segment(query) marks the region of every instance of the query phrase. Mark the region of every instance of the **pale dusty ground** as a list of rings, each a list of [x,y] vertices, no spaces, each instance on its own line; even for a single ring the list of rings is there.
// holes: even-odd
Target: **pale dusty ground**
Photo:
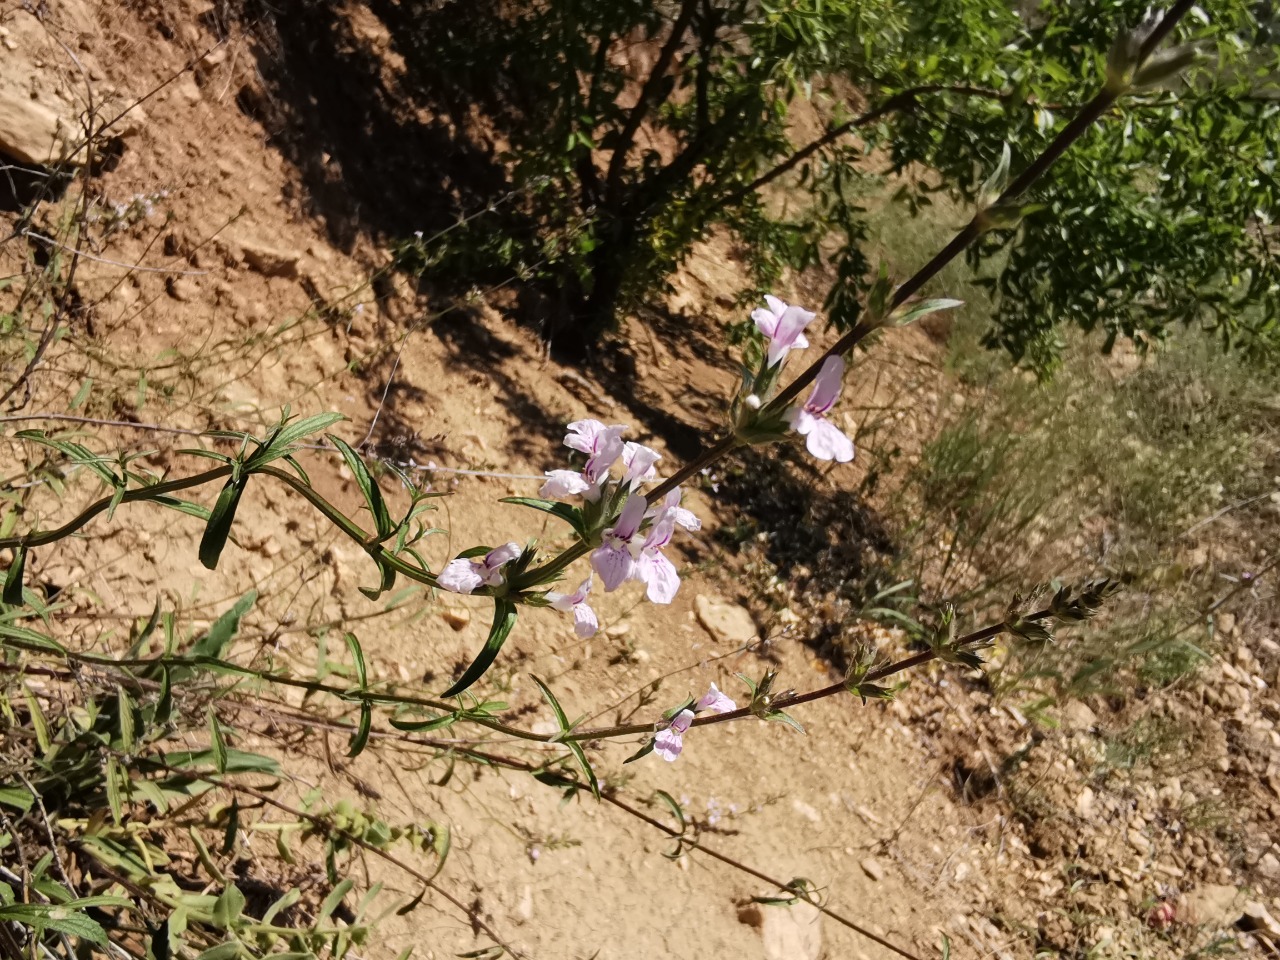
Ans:
[[[297,174],[235,103],[238,91],[256,85],[252,52],[236,34],[147,101],[147,122],[100,184],[109,201],[166,191],[154,214],[119,232],[98,255],[192,274],[132,273],[103,262],[85,266],[80,284],[95,309],[93,324],[45,366],[31,410],[63,410],[87,372],[97,380],[87,411],[105,418],[133,417],[142,370],[148,392],[137,419],[187,427],[261,427],[287,402],[297,414],[338,409],[351,419],[338,431],[351,442],[362,440],[376,411],[380,449],[402,460],[534,476],[562,462],[561,424],[582,416],[639,424],[635,438],[663,446],[642,424],[657,410],[699,428],[714,427],[714,400],[730,386],[731,359],[716,324],[731,317],[715,297],[734,266],[715,244],[696,255],[669,305],[697,322],[686,337],[635,340],[639,410],[609,398],[617,383],[588,369],[570,373],[545,358],[537,341],[486,307],[464,307],[465,320],[426,321],[442,307],[396,281],[376,295],[367,282],[388,256],[367,240],[340,251],[298,200]],[[634,742],[592,746],[597,770],[637,803],[664,789],[700,820],[705,843],[777,878],[808,877],[833,909],[923,955],[932,954],[945,930],[961,956],[1032,954],[1022,928],[996,929],[986,917],[1006,910],[1030,922],[1063,894],[1059,865],[1034,860],[1003,807],[961,805],[951,785],[951,763],[981,732],[1005,742],[1024,736],[1020,716],[963,698],[941,670],[923,674],[892,708],[831,699],[796,711],[808,735],[754,721],[694,731],[678,764],[650,758],[623,768]],[[344,762],[345,736],[315,732],[289,750],[300,784],[363,804],[373,794],[388,821],[449,823],[455,848],[439,881],[530,957],[622,958],[697,954],[748,957],[886,957],[892,954],[827,919],[817,949],[778,947],[780,907],[763,907],[764,933],[743,903],[776,890],[697,854],[673,862],[661,856],[671,842],[615,809],[582,798],[561,806],[559,794],[525,776],[459,767],[443,786],[444,765],[378,740],[357,762]],[[483,602],[441,601],[475,614],[460,631],[445,623],[438,603],[419,595],[395,613],[365,621],[381,609],[356,591],[374,580],[372,564],[286,493],[266,482],[250,486],[221,570],[210,575],[196,561],[197,522],[130,507],[126,522],[95,522],[84,544],[40,553],[35,570],[84,610],[145,617],[158,591],[194,621],[212,618],[251,585],[265,597],[245,627],[268,638],[240,642],[240,655],[269,643],[304,672],[315,661],[315,641],[297,627],[343,620],[360,635],[374,674],[408,691],[437,693],[484,642]],[[671,608],[655,608],[627,588],[600,604],[607,631],[584,644],[550,611],[524,616],[483,690],[510,702],[522,725],[537,728],[551,719],[527,674],[547,680],[571,716],[630,711],[643,687],[665,677],[655,701],[635,713],[645,718],[714,682],[741,698],[735,670],[757,676],[772,662],[785,686],[803,689],[832,682],[831,669],[772,620],[766,658],[714,640],[694,616],[695,597],[747,603],[747,574],[712,538],[727,516],[708,491],[690,497],[707,526],[685,542],[687,580]],[[86,8],[77,22],[59,2],[49,24],[91,63],[90,80],[138,97],[215,46],[198,4]],[[441,478],[444,537],[429,543],[434,564],[475,543],[560,535],[533,513],[494,500],[537,490],[528,478]],[[441,959],[482,945],[458,911],[429,897],[412,915],[387,918],[369,955],[390,957],[409,944]],[[907,333],[846,409],[870,408],[908,388],[936,349],[920,334]],[[306,463],[319,490],[354,510],[357,493],[335,460],[316,456]],[[388,903],[417,895],[416,884],[372,861],[369,876],[386,881]],[[190,442],[118,430],[106,445],[174,449]],[[200,463],[166,452],[150,461],[180,475]],[[851,489],[861,476],[857,467],[830,472],[821,483]],[[908,416],[903,435],[927,428],[928,404]],[[91,495],[81,483],[58,509],[64,514]],[[1116,909],[1141,926],[1143,896]],[[327,318],[307,314],[317,295],[334,307]],[[403,346],[391,389],[381,403],[394,352]],[[67,69],[50,42],[37,56]],[[8,3],[0,16],[27,16]]]

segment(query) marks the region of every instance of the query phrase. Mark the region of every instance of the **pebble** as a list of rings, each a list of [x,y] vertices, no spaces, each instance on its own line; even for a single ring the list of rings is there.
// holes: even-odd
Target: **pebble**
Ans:
[[[882,880],[884,876],[884,868],[876,859],[869,857],[864,859],[860,862],[860,866],[866,876],[873,880],[878,882]]]
[[[442,620],[455,631],[460,631],[466,627],[471,621],[471,615],[469,610],[465,608],[456,608],[450,607],[442,610],[440,615]]]

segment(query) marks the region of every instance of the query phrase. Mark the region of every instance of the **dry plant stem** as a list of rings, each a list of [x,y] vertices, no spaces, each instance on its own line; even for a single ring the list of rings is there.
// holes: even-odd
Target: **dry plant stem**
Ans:
[[[450,714],[457,710],[453,704],[428,698],[354,690],[321,682],[255,670],[212,657],[171,657],[119,659],[95,654],[66,652],[65,658],[68,663],[111,669],[146,668],[165,666],[172,668],[217,668],[266,683],[332,695],[347,702],[418,707]],[[653,733],[663,721],[595,728],[554,735],[541,734],[515,727],[487,717],[461,716],[458,721],[472,723],[506,736],[539,743],[579,742]],[[781,710],[850,692],[848,684],[843,680],[818,689],[772,700],[770,710]],[[873,683],[937,659],[937,654],[931,649],[870,671],[861,682]],[[749,707],[694,719],[693,725],[702,726],[745,719],[754,715]],[[964,647],[990,639],[1005,631],[1004,624],[996,624],[957,639],[954,646]],[[30,652],[49,654],[53,651],[19,639],[0,636],[0,647],[8,646]],[[1044,620],[1052,614],[1046,609],[1025,616],[1029,620]],[[6,665],[0,664],[0,672],[7,672]],[[23,665],[14,665],[14,671],[21,671]]]

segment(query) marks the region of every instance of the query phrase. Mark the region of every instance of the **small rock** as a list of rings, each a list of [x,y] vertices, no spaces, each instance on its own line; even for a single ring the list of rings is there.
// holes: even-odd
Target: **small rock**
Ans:
[[[617,639],[625,636],[629,634],[632,626],[628,623],[621,623],[607,627],[604,634],[611,639]]]
[[[1272,852],[1267,852],[1260,859],[1257,865],[1258,872],[1263,876],[1273,880],[1280,878],[1280,860]]]
[[[1081,701],[1071,701],[1063,707],[1062,712],[1063,725],[1069,729],[1078,730],[1092,730],[1097,724],[1097,717],[1093,710]]]
[[[471,622],[471,615],[469,610],[465,608],[446,607],[442,610],[440,615],[442,620],[455,631],[461,631]]]
[[[702,595],[698,595],[694,602],[695,613],[699,622],[717,642],[733,644],[744,644],[755,638],[757,633],[756,626],[748,611],[739,606],[731,604]]]
[[[1274,940],[1280,940],[1280,923],[1273,918],[1261,902],[1251,901],[1246,904],[1242,915],[1236,923],[1238,928],[1247,932],[1261,933]]]
[[[1240,893],[1235,886],[1219,884],[1205,884],[1187,894],[1185,900],[1186,910],[1185,914],[1191,923],[1227,926],[1238,916],[1236,904]]]
[[[650,654],[647,650],[641,648],[632,651],[631,658],[637,663],[641,664],[650,662],[652,658]]]
[[[1082,790],[1077,799],[1076,807],[1078,815],[1083,819],[1091,819],[1094,808],[1095,796],[1094,792],[1091,788],[1086,786]]]
[[[877,860],[871,857],[867,857],[860,862],[860,866],[864,873],[871,879],[878,882],[882,880],[884,876],[884,868]]]
[[[769,906],[764,908],[761,929],[765,960],[818,960],[822,956],[821,913],[812,905],[801,901],[789,906]]]
[[[276,248],[256,241],[241,239],[240,246],[245,262],[252,270],[266,276],[272,277],[297,278],[301,257],[299,253]]]
[[[171,277],[166,280],[166,290],[170,297],[181,302],[191,302],[199,298],[199,289],[193,280],[183,277]]]

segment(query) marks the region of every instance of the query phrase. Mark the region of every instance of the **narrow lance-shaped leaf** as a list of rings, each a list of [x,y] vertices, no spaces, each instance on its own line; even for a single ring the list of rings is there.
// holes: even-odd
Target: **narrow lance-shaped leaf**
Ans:
[[[220,724],[214,710],[210,707],[208,713],[211,743],[211,750],[215,768],[220,773],[226,773],[228,762],[227,749]]]
[[[571,727],[566,714],[549,688],[535,675],[529,675],[552,708],[556,718],[561,734],[567,734],[571,732]],[[599,787],[597,779],[580,743],[575,740],[561,740],[571,751],[586,777],[595,796],[599,798]]]
[[[307,417],[284,426],[278,429],[259,452],[253,455],[247,463],[252,469],[288,455],[293,448],[293,444],[309,435],[319,433],[345,418],[341,413],[329,412]]]
[[[370,702],[364,699],[361,703],[361,708],[358,726],[351,738],[349,746],[348,757],[353,758],[357,756],[365,749],[371,730],[372,711]]]
[[[506,598],[496,598],[495,603],[495,614],[489,635],[484,648],[464,673],[443,695],[448,696],[455,696],[468,688],[483,675],[494,661],[510,633],[517,619],[517,607]]]
[[[248,473],[230,479],[221,492],[210,514],[199,548],[198,556],[202,565],[211,570],[216,568],[221,554],[229,536],[239,502],[247,482]]]
[[[17,606],[23,603],[22,595],[24,571],[27,554],[27,546],[17,546],[14,551],[13,559],[6,576],[3,589],[2,599],[5,604]]]
[[[191,654],[195,657],[220,658],[227,644],[234,636],[244,615],[251,609],[257,598],[257,590],[249,590],[236,603],[219,617],[210,627],[207,633],[192,647]]]
[[[340,452],[364,498],[374,520],[377,535],[380,541],[391,535],[395,528],[380,489],[370,473],[362,457],[344,441],[329,433],[328,438]]]

